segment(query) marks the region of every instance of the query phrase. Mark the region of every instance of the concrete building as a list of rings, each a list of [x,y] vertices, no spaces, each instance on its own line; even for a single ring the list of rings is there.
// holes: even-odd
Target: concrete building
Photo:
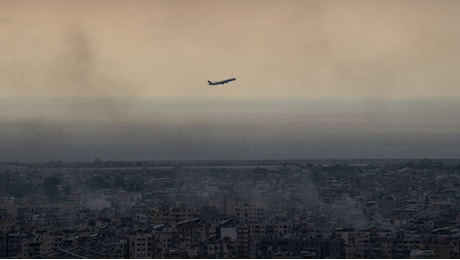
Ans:
[[[153,258],[155,249],[154,246],[154,237],[153,233],[149,234],[143,233],[139,233],[137,234],[129,235],[128,238],[128,246],[129,258],[136,258],[134,259],[143,258]]]

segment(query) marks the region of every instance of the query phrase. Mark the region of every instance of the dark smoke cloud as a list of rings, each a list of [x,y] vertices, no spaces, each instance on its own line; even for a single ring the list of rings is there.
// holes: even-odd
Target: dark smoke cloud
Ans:
[[[401,107],[400,102],[388,103],[392,110],[382,111],[379,104],[372,105],[323,101],[315,105],[311,101],[303,100],[302,104],[280,103],[263,104],[256,100],[224,102],[197,100],[193,102],[184,100],[83,98],[3,100],[0,104],[0,154],[3,160],[93,160],[97,157],[110,160],[221,159],[287,159],[310,158],[450,158],[458,156],[458,134],[459,124],[452,111],[458,111],[458,102],[450,104],[444,100],[442,104],[412,103],[411,108]],[[360,112],[362,107],[368,107],[367,113]]]
[[[91,159],[84,155],[88,150],[75,148],[75,144],[84,143],[86,138],[98,138],[98,134],[89,137],[78,131],[84,128],[93,130],[99,126],[94,126],[94,121],[103,125],[103,129],[110,129],[110,122],[126,121],[130,119],[124,112],[130,109],[132,102],[114,102],[109,98],[100,101],[96,98],[91,100],[83,98],[62,98],[61,96],[83,97],[88,96],[106,96],[118,91],[127,85],[115,72],[111,75],[100,72],[100,60],[90,35],[81,23],[74,23],[69,26],[65,26],[62,35],[63,48],[57,48],[49,58],[52,62],[41,61],[46,65],[41,68],[37,66],[40,61],[18,57],[6,56],[8,61],[0,74],[6,73],[15,76],[5,77],[10,80],[4,83],[6,89],[19,86],[24,89],[36,90],[41,89],[46,90],[46,98],[22,98],[16,99],[4,98],[0,105],[0,121],[4,127],[0,131],[0,142],[3,148],[1,153],[5,155],[4,160],[14,159],[23,160],[47,160],[51,158],[71,160],[75,156],[82,158]],[[41,74],[40,80],[33,82],[29,79]],[[16,154],[9,159],[8,154]],[[70,124],[68,122],[79,122]]]
[[[127,87],[126,83],[118,74],[115,67],[113,69],[113,74],[108,74],[101,72],[101,58],[98,54],[97,48],[93,43],[91,36],[82,24],[75,23],[65,28],[63,32],[63,48],[56,52],[55,62],[49,67],[47,83],[52,89],[53,95],[60,96],[108,96],[119,93],[122,89]]]

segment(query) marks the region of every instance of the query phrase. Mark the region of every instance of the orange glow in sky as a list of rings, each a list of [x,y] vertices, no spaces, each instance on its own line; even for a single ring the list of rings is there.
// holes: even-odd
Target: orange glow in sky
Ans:
[[[460,40],[460,1],[450,0],[426,1],[422,0],[394,1],[295,1],[268,0],[250,1],[82,1],[13,1],[1,0],[0,5],[0,97],[22,96],[124,96],[181,97],[426,97],[459,96]],[[236,82],[217,88],[207,87],[207,80],[220,80],[236,76]]]

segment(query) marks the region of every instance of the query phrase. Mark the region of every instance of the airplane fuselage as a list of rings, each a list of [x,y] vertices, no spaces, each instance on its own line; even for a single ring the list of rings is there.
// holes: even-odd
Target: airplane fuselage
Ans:
[[[217,81],[213,82],[208,80],[208,84],[211,85],[216,85],[225,84],[232,81],[236,80],[236,78],[230,78],[225,80],[219,81]]]

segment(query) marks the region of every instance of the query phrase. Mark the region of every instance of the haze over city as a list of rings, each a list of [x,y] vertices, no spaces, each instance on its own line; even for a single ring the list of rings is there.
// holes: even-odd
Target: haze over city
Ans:
[[[460,92],[459,54],[457,50],[460,41],[458,12],[460,5],[459,1],[288,1],[45,1],[0,1],[0,16],[0,154],[3,161],[90,160],[97,158],[122,160],[213,159],[386,158],[459,158],[460,124],[455,116]],[[209,87],[206,80],[221,80],[236,76],[236,81],[223,86]]]
[[[0,258],[42,259],[213,258],[267,259],[284,258],[343,259],[460,258],[460,97],[460,1],[456,0],[227,0],[0,0]]]

